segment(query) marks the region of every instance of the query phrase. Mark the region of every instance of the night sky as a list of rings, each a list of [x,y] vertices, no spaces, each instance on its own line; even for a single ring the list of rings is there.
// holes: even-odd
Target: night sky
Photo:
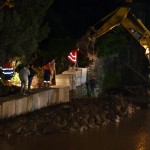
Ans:
[[[50,9],[53,10],[62,17],[62,22],[65,28],[65,33],[70,36],[75,37],[81,36],[81,35],[87,31],[90,26],[96,23],[104,16],[108,13],[117,8],[118,3],[113,2],[113,0],[54,0],[54,2]],[[53,29],[53,25],[52,24],[52,29],[56,30],[56,25]],[[60,28],[58,23],[58,30]],[[59,34],[58,32],[57,34]]]
[[[50,23],[51,31],[50,35],[53,36],[61,36],[61,35],[78,38],[79,37],[86,33],[89,28],[95,24],[100,21],[100,19],[107,15],[108,13],[112,12],[116,8],[122,5],[124,5],[124,0],[54,0],[54,1],[51,7],[50,6],[50,10],[49,14],[52,14],[51,12],[53,11],[54,12],[59,16],[61,17],[61,21],[58,19],[57,21],[57,17],[51,17],[51,16],[48,18]],[[148,2],[148,0],[142,0],[143,3]],[[136,2],[139,2],[141,0],[136,0]]]

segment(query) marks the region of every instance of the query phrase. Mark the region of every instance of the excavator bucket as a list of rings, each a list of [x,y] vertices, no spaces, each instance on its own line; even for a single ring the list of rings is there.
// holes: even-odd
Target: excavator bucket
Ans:
[[[100,27],[98,27],[98,29],[94,26],[90,28],[88,32],[84,35],[77,41],[77,45],[76,46],[81,50],[79,51],[86,55],[89,59],[95,59],[97,58],[97,54],[96,54],[94,45],[97,38],[103,35],[114,28],[120,25],[123,19],[124,20],[126,18],[130,10],[130,8],[126,7],[121,7],[116,9],[112,12],[108,14],[108,15],[101,19],[98,26],[100,25]]]
[[[97,55],[94,48],[95,43],[96,39],[92,38],[93,39],[90,38],[91,32],[91,31],[90,29],[87,33],[78,40],[76,45],[80,50],[81,53],[86,56],[91,60],[93,59],[97,59]]]

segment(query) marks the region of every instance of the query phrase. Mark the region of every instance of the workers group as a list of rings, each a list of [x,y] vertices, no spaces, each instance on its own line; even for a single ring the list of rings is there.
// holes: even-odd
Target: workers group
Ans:
[[[26,95],[26,87],[28,81],[28,88],[27,92],[30,93],[31,89],[32,82],[34,75],[35,77],[34,64],[30,64],[30,66],[26,65],[22,66],[22,67],[19,72],[19,76],[21,83],[21,93],[22,95]],[[55,59],[53,59],[53,60],[49,62],[45,65],[41,67],[41,68],[43,72],[43,77],[44,87],[49,87],[50,85],[54,85],[55,83],[55,76],[56,72],[55,65]]]
[[[19,72],[19,76],[21,83],[21,93],[22,95],[26,95],[28,93],[30,93],[32,84],[33,77],[35,76],[34,65],[35,64],[25,65],[22,64],[20,69],[16,72]],[[56,67],[55,59],[53,59],[44,65],[40,67],[42,69],[43,73],[43,86],[46,87],[50,87],[52,85],[56,85],[56,81],[55,78],[56,74],[56,70],[55,65]],[[10,80],[12,77],[14,73],[14,68],[9,64],[11,63],[7,63],[3,68],[2,73],[5,74],[5,80]],[[74,49],[69,53],[68,57],[69,61],[74,65],[70,65],[74,67],[77,65],[77,51],[78,53],[79,49]],[[28,82],[28,87],[26,91],[27,84]],[[27,90],[27,93],[26,92]]]

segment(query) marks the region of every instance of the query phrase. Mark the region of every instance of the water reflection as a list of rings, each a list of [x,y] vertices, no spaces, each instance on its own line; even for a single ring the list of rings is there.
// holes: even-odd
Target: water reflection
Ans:
[[[150,110],[148,109],[144,109],[146,110],[141,110],[135,114],[133,118],[130,119],[128,118],[122,121],[121,122],[120,124],[116,125],[111,125],[106,127],[102,127],[97,129],[93,129],[80,133],[67,133],[51,135],[39,136],[22,137],[10,138],[9,139],[5,138],[1,138],[0,141],[0,150],[34,150],[32,149],[41,150],[94,150],[101,150],[99,149],[106,150],[150,150],[150,128],[149,130],[150,124]]]
[[[150,149],[150,143],[149,145],[150,139],[150,129],[149,131],[150,123],[150,116],[149,111],[147,111],[145,116],[142,116],[146,119],[141,120],[142,125],[141,128],[138,129],[137,134],[135,134],[135,138],[136,150],[146,150]]]
[[[135,140],[136,146],[136,150],[146,150],[146,144],[147,136],[146,132],[142,131],[138,133],[135,139],[136,141]]]

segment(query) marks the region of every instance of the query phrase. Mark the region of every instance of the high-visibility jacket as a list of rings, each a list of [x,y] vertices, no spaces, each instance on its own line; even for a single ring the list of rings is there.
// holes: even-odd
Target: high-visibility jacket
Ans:
[[[11,62],[7,62],[3,65],[2,70],[2,72],[4,75],[5,80],[10,80],[14,73],[14,69],[12,63]]]
[[[49,63],[43,66],[42,67],[43,70],[49,70],[51,75],[53,74],[53,70],[51,64]]]
[[[68,59],[74,63],[78,62],[77,61],[77,50],[75,49],[71,51],[68,56]]]

